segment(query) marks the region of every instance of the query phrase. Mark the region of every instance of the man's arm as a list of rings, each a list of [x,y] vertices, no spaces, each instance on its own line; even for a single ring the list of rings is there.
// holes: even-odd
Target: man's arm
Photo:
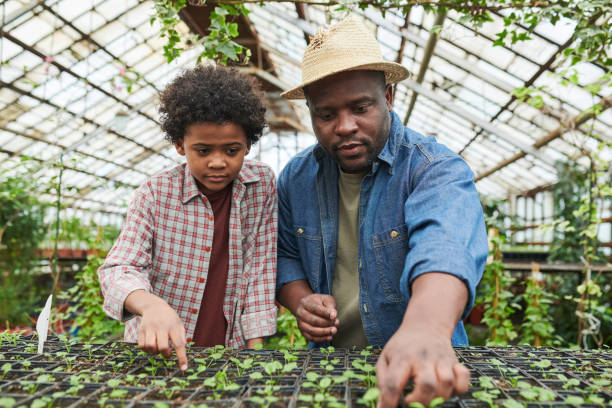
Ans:
[[[334,300],[330,295],[314,294],[309,284],[305,273],[302,269],[300,258],[304,254],[300,254],[296,240],[290,202],[290,193],[287,187],[291,183],[287,180],[289,176],[288,165],[281,173],[278,180],[278,252],[277,275],[277,298],[280,303],[287,308],[296,316],[300,330],[307,340],[317,342],[330,341],[332,336],[336,333],[338,323],[336,305]]]
[[[380,356],[377,365],[377,374],[380,391],[379,408],[396,407],[403,390],[410,379],[414,382],[414,390],[406,396],[406,402],[420,402],[427,404],[435,397],[449,398],[453,392],[458,393],[466,392],[469,385],[469,371],[458,362],[451,341],[453,331],[465,307],[467,299],[467,290],[463,282],[451,275],[440,273],[427,273],[414,280],[412,287],[412,296],[400,327],[387,343]]]
[[[278,297],[279,302],[290,310],[296,317],[300,331],[308,341],[319,342],[331,341],[332,337],[337,331],[338,323],[336,305],[334,298],[330,295],[318,294],[313,293],[307,281],[303,280],[296,280],[286,284],[281,287]]]
[[[454,392],[465,392],[469,385],[469,371],[459,364],[452,346],[452,336],[457,323],[468,314],[475,298],[475,288],[482,275],[488,250],[482,210],[473,181],[473,173],[462,159],[441,145],[427,146],[431,159],[415,163],[411,178],[407,182],[413,187],[404,205],[404,216],[408,231],[410,250],[407,254],[403,273],[400,282],[400,289],[409,302],[402,323],[386,345],[377,364],[381,407],[394,407],[401,396],[404,387],[409,380],[413,380],[415,388],[406,398],[407,402],[417,401],[427,405],[434,397],[449,397]]]

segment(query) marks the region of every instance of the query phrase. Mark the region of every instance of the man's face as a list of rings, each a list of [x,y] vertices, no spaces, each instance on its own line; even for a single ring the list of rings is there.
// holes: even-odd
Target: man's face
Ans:
[[[194,124],[187,127],[183,140],[175,143],[175,148],[179,154],[184,155],[200,191],[205,194],[209,194],[220,191],[229,185],[238,176],[249,147],[245,133],[241,126],[231,123],[217,124],[209,122]]]
[[[381,72],[363,71],[348,71],[325,78],[306,87],[305,92],[313,126],[319,144],[332,156],[345,172],[360,172],[367,171],[384,146],[388,138],[390,123],[390,112],[392,104],[391,86],[385,87]]]

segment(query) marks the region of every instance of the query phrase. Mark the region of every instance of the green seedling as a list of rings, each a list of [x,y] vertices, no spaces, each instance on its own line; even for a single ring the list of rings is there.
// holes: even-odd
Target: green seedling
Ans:
[[[58,335],[58,337],[63,344],[67,353],[70,353],[72,346],[76,344],[78,342],[77,339],[68,337],[64,334],[62,334]]]
[[[280,351],[282,351],[284,359],[286,364],[290,362],[293,362],[298,360],[298,357],[291,352],[293,351],[286,349],[284,349]]]
[[[88,344],[90,343],[83,345],[83,349],[88,352],[88,358],[91,359],[92,359],[93,355],[93,344]]]
[[[65,360],[65,363],[66,371],[71,371],[72,369],[73,362],[76,360],[77,356],[72,356],[68,355],[68,352],[62,351],[56,353],[56,356],[61,359]]]
[[[507,399],[503,401],[502,406],[505,408],[524,408],[525,406],[524,404],[516,400],[512,399]]]
[[[10,332],[11,331],[6,330],[0,333],[0,346],[5,342],[12,346],[17,346],[20,338],[21,336],[25,331]]]
[[[247,370],[253,367],[254,359],[252,358],[247,358],[241,361],[237,358],[233,357],[229,360],[235,364],[237,373],[238,373],[238,376],[242,376],[246,370]]]
[[[8,397],[0,397],[0,408],[12,408],[15,406],[16,402],[14,398]]]
[[[430,402],[428,406],[429,408],[433,408],[438,406],[444,403],[444,398],[438,397],[436,398],[435,398]],[[421,403],[417,402],[413,402],[408,404],[408,407],[413,408],[425,408],[425,406]]]
[[[120,379],[111,379],[107,381],[107,385],[111,388],[111,391],[103,394],[98,400],[98,404],[101,408],[105,407],[106,401],[109,399],[117,399],[122,401],[122,405],[124,405],[124,400],[128,393],[128,390],[116,388],[120,385]]]
[[[0,380],[4,379],[4,378],[7,374],[12,368],[12,364],[8,362],[6,363],[4,363],[0,369]]]
[[[496,408],[499,406],[494,403],[495,399],[499,397],[501,391],[497,389],[491,378],[484,376],[479,377],[479,382],[480,386],[483,390],[472,393],[473,397],[488,404],[490,408]]]
[[[207,378],[202,384],[212,390],[214,395],[215,399],[219,399],[221,391],[227,392],[228,391],[240,390],[240,385],[234,382],[229,379],[225,370],[219,371],[212,377]]]
[[[274,360],[273,361],[267,362],[260,362],[256,363],[259,364],[263,369],[265,373],[269,376],[277,376],[282,371],[283,367],[282,363],[278,361]]]
[[[115,374],[117,373],[124,367],[125,363],[124,361],[109,361],[108,363]]]
[[[37,353],[37,345],[33,343],[28,343],[30,344],[27,344],[24,350],[25,353]]]
[[[368,388],[361,398],[357,399],[357,403],[363,404],[369,407],[370,408],[376,408],[377,403],[380,392],[378,388],[376,387],[371,387],[373,388]]]
[[[519,393],[522,397],[529,401],[537,401],[541,402],[552,401],[555,399],[555,395],[553,391],[538,386],[534,386],[528,389],[522,389]]]
[[[270,384],[266,384],[264,388],[257,390],[257,396],[253,396],[249,398],[249,401],[253,402],[259,406],[264,408],[268,408],[280,399],[274,395],[280,388],[280,386]]]
[[[320,362],[321,368],[322,368],[326,371],[331,371],[336,368],[335,367],[340,361],[340,360],[336,358],[331,360],[325,359],[321,360]]]
[[[354,378],[359,380],[363,382],[366,387],[371,388],[377,385],[376,372],[375,366],[371,364],[366,362],[365,357],[364,359],[360,359],[352,361],[352,366],[360,372],[358,373],[354,372],[351,370],[346,370],[345,373],[346,376],[348,371],[349,378]]]
[[[332,385],[343,382],[348,379],[344,376],[335,377],[325,376],[321,376],[314,372],[307,372],[306,377],[307,381],[302,382],[302,387],[307,388],[314,388],[315,392],[314,395],[300,395],[299,398],[300,401],[312,403],[315,408],[326,407],[337,408],[345,406],[339,402],[336,397],[330,395],[330,390]]]
[[[49,396],[47,395],[36,399],[30,404],[30,408],[52,408],[56,400],[64,396],[66,394],[62,391],[58,391]]]

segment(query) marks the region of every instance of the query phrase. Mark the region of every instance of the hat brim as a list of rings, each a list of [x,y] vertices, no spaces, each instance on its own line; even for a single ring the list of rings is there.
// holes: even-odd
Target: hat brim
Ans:
[[[409,77],[410,75],[409,71],[403,66],[397,63],[391,62],[380,62],[374,63],[364,64],[352,67],[329,72],[305,82],[294,88],[280,94],[280,96],[286,99],[305,99],[303,88],[313,83],[332,75],[347,71],[363,70],[384,71],[387,85],[396,83]]]

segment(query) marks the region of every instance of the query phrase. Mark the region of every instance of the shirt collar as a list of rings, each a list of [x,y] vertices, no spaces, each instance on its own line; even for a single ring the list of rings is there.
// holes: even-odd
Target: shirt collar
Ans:
[[[195,197],[200,195],[199,189],[187,163],[185,163],[185,174],[183,182],[183,188],[182,199],[183,205]],[[260,180],[259,176],[253,172],[251,168],[247,164],[247,160],[245,160],[236,180],[234,181],[244,185],[256,182]]]

